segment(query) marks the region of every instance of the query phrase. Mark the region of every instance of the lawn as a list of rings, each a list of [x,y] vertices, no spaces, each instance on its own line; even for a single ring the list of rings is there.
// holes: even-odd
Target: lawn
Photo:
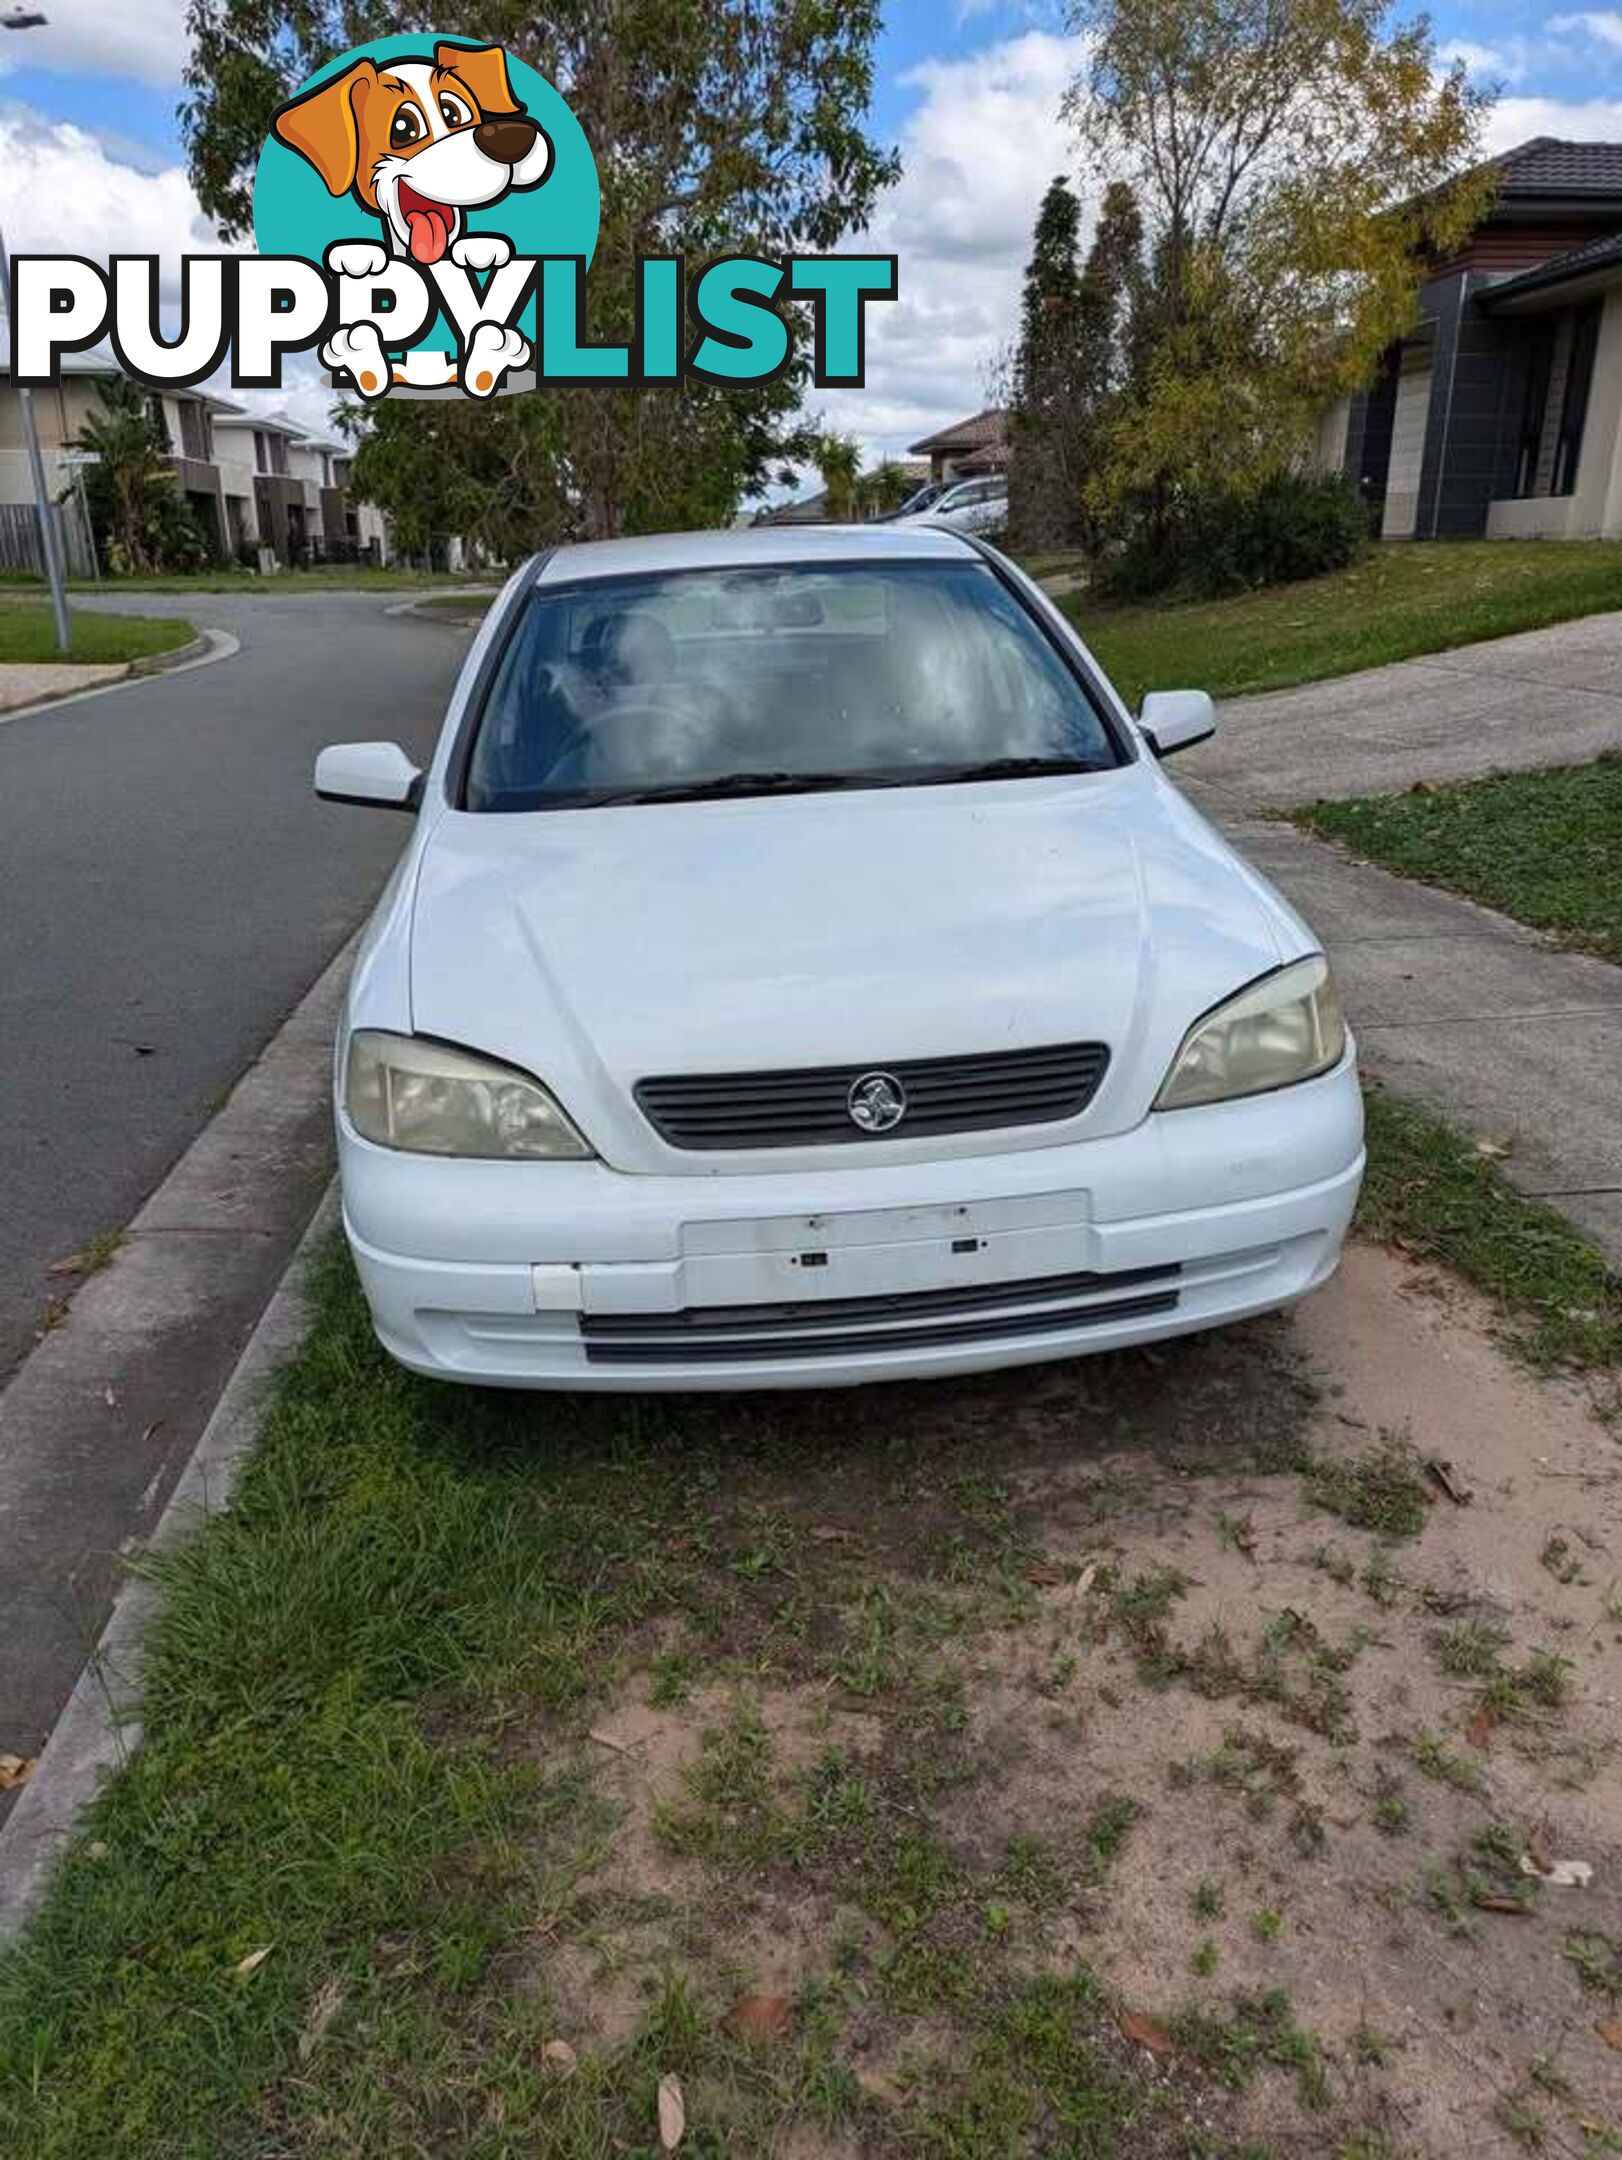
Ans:
[[[1308,1373],[1277,1321],[1157,1350],[967,1383],[796,1397],[621,1402],[460,1392],[413,1380],[376,1349],[346,1256],[335,1246],[317,1266],[313,1334],[277,1389],[234,1508],[162,1568],[168,1606],[152,1649],[143,1750],[100,1801],[25,1947],[0,1960],[0,2151],[42,2160],[366,2160],[451,2151],[474,2160],[650,2160],[679,2088],[692,2159],[1224,2160],[1309,2151],[1348,2160],[1388,2154],[1382,2078],[1395,2047],[1414,2085],[1462,2063],[1467,2101],[1484,2109],[1509,2079],[1410,2023],[1473,1898],[1515,1896],[1529,1911],[1472,1951],[1471,2006],[1543,1999],[1575,2036],[1562,2063],[1572,2114],[1596,2110],[1582,2036],[1607,2002],[1610,1904],[1585,1901],[1578,1957],[1487,1834],[1477,1757],[1449,1729],[1490,1698],[1528,1779],[1567,1776],[1586,1739],[1564,1716],[1579,1661],[1603,1677],[1613,1629],[1583,1617],[1558,1657],[1510,1635],[1544,1620],[1505,1601],[1498,1485],[1467,1511],[1432,1508],[1418,1458]],[[1491,1166],[1458,1164],[1376,1111],[1373,1223],[1498,1272],[1448,1226],[1495,1200]],[[1451,1578],[1445,1541],[1481,1533],[1495,1588],[1493,1637],[1438,1636],[1429,1582]],[[1343,1954],[1371,1879],[1389,1880],[1414,1947]],[[1565,1271],[1500,1287],[1588,1301],[1594,1281]],[[1124,1995],[1105,1976],[1153,1940],[1152,1978]],[[1338,2022],[1320,2034],[1293,2007],[1290,1980]],[[1500,1240],[1527,1219],[1505,1187]]]
[[[1129,702],[1134,704],[1151,688],[1200,687],[1229,696],[1316,680],[1622,606],[1622,542],[1485,542],[1382,544],[1356,567],[1322,578],[1203,603],[1105,606],[1082,593],[1061,602]]]
[[[0,663],[109,662],[127,661],[172,650],[195,639],[194,625],[181,618],[152,618],[70,608],[71,650],[65,655],[56,649],[53,613],[47,604],[0,604]]]
[[[1622,963],[1622,755],[1609,753],[1588,764],[1498,775],[1467,783],[1423,786],[1395,796],[1314,803],[1296,812],[1297,823],[1403,875],[1450,888],[1552,934],[1562,943]]]

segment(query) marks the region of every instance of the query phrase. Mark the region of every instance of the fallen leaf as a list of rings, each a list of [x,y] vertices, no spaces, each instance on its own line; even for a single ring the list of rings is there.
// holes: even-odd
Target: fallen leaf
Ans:
[[[1465,1729],[1465,1735],[1471,1746],[1478,1750],[1486,1749],[1499,1720],[1497,1712],[1490,1701],[1484,1700],[1478,1704]]]
[[[117,1408],[121,1399],[111,1383],[104,1385],[102,1392],[102,1398],[106,1406],[110,1408]]]
[[[1175,2043],[1163,2025],[1147,2014],[1133,2011],[1122,2014],[1120,2028],[1124,2037],[1129,2041],[1144,2046],[1156,2055],[1170,2055],[1176,2052]]]
[[[16,1789],[26,1783],[37,1765],[38,1757],[25,1758],[13,1753],[0,1753],[0,1792]]]
[[[1475,1151],[1477,1155],[1489,1160],[1499,1160],[1508,1157],[1512,1152],[1512,1143],[1484,1137],[1480,1137],[1475,1141]]]
[[[1082,1568],[1072,1587],[1071,1595],[1073,1599],[1079,1600],[1089,1592],[1099,1572],[1101,1563],[1097,1560],[1091,1560]]]
[[[1595,2027],[1596,2032],[1605,2044],[1614,2050],[1622,2051],[1622,2018],[1598,2022]]]
[[[1426,1463],[1427,1472],[1441,1490],[1456,1506],[1470,1505],[1473,1495],[1469,1487],[1463,1484],[1451,1463],[1445,1459],[1431,1458]]]
[[[1512,1895],[1493,1892],[1480,1892],[1471,1901],[1477,1909],[1523,1917],[1530,1917],[1533,1909],[1529,1903]]]
[[[1257,1544],[1257,1537],[1252,1516],[1248,1515],[1231,1526],[1231,1536],[1237,1549],[1248,1556],[1254,1554]]]
[[[143,1430],[141,1437],[141,1441],[144,1446],[166,1422],[162,1419],[158,1419],[149,1423]]]
[[[78,1275],[83,1270],[85,1263],[85,1256],[80,1252],[47,1265],[45,1272],[48,1277],[62,1277]]]
[[[822,1544],[851,1543],[856,1542],[856,1533],[840,1526],[829,1524],[812,1525],[808,1533],[813,1542]]]
[[[679,2081],[673,2074],[667,2074],[660,2079],[658,2090],[658,2112],[660,2141],[663,2151],[670,2152],[676,2150],[684,2135],[686,2123],[684,2102]]]
[[[566,2076],[574,2070],[578,2062],[577,2051],[569,2042],[560,2038],[554,2038],[544,2042],[541,2052],[542,2061],[559,2076]]]
[[[1066,1576],[1063,1568],[1054,1563],[1039,1560],[1026,1569],[1026,1580],[1039,1587],[1054,1587],[1065,1582]]]
[[[626,1754],[633,1752],[633,1745],[602,1729],[592,1729],[589,1736],[592,1741],[617,1753]]]
[[[725,2022],[734,2033],[757,2043],[770,2044],[786,2040],[792,2032],[794,2017],[792,2001],[782,1994],[755,1993],[743,1996],[727,2013]]]
[[[297,2051],[300,2061],[308,2061],[315,2051],[343,2000],[345,1991],[341,1981],[334,1977],[324,1982],[315,1997],[299,2039]]]
[[[239,1981],[246,1981],[263,1965],[270,1955],[274,1945],[268,1944],[249,1953],[240,1959],[232,1969],[232,1976]]]

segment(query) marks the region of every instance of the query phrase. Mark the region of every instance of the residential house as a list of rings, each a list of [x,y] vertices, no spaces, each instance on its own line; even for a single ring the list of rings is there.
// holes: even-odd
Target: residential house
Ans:
[[[938,483],[1006,470],[1008,460],[1007,412],[1000,408],[988,408],[935,433],[910,446],[909,456],[929,459],[927,478]]]
[[[71,574],[92,575],[96,567],[81,478],[86,459],[72,447],[98,405],[97,385],[117,378],[119,371],[111,358],[88,352],[63,354],[58,384],[31,394],[49,497],[60,505],[58,521]],[[148,391],[148,405],[168,448],[180,487],[212,549],[222,549],[228,537],[226,505],[213,432],[216,419],[236,409],[202,390]],[[10,379],[9,360],[0,356],[0,567],[40,571],[33,485],[23,434],[20,396]]]
[[[1373,385],[1327,413],[1317,435],[1317,462],[1356,477],[1386,538],[1622,537],[1622,143],[1575,143],[1539,136],[1495,160],[1498,185],[1493,206],[1456,256],[1430,266],[1414,328],[1388,352]]]

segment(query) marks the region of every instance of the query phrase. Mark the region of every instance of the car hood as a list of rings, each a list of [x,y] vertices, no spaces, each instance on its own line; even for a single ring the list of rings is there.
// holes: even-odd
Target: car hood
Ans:
[[[481,1050],[536,1073],[553,1087],[606,1158],[628,1167],[670,1165],[629,1096],[643,1076],[903,1061],[1077,1041],[1107,1043],[1111,1068],[1079,1127],[1043,1128],[1044,1138],[1122,1129],[1144,1116],[1187,1025],[1217,1001],[1304,947],[1281,903],[1151,767],[1141,762],[1100,776],[521,814],[443,813],[423,842],[411,931],[412,1024],[417,1031]],[[981,1135],[893,1142],[896,1154],[983,1150]],[[1029,1130],[1008,1134],[1007,1146],[1031,1146]]]

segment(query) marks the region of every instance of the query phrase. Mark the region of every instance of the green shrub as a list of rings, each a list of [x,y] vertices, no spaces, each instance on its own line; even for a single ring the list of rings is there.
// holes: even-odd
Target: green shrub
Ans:
[[[1368,512],[1353,483],[1342,474],[1287,471],[1273,476],[1250,491],[1225,490],[1142,508],[1103,553],[1096,578],[1102,589],[1124,599],[1171,592],[1197,597],[1292,581],[1344,568],[1362,554],[1370,537]]]

